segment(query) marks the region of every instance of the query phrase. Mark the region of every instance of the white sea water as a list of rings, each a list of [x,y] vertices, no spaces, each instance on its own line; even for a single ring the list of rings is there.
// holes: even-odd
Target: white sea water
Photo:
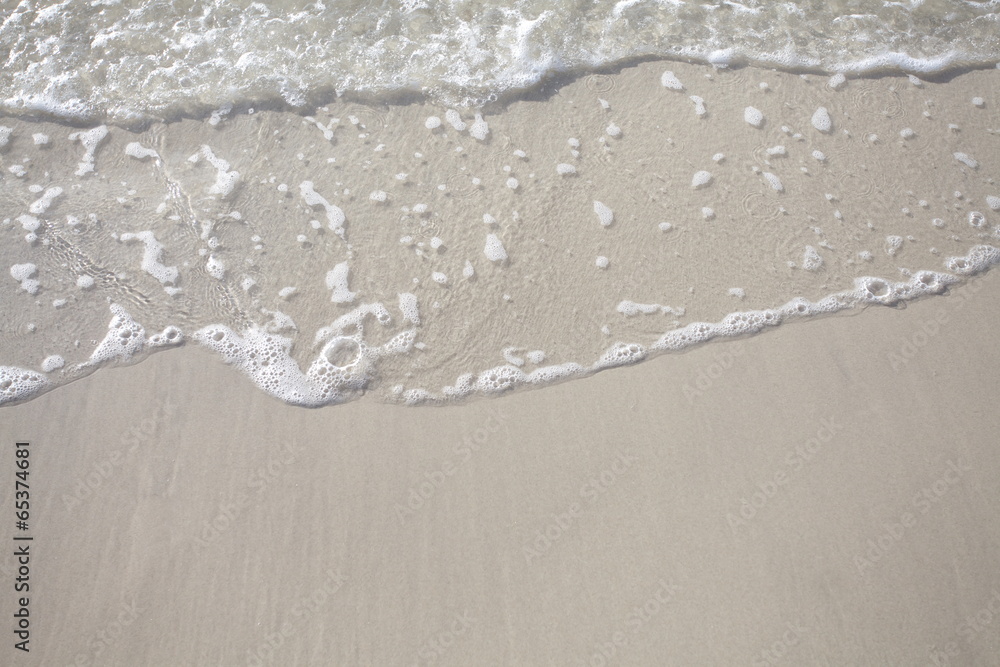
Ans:
[[[971,99],[952,99],[926,75],[996,61],[996,3],[826,4],[821,8],[663,3],[588,5],[574,14],[521,4],[505,11],[466,4],[419,6],[312,6],[95,3],[23,4],[5,15],[0,40],[8,54],[0,81],[7,119],[0,118],[0,283],[0,403],[14,403],[108,365],[138,361],[154,350],[195,342],[208,346],[269,393],[292,404],[315,406],[339,403],[371,390],[387,400],[414,403],[449,401],[578,377],[708,341],[752,334],[801,317],[939,294],[997,262],[1000,228],[995,73],[979,73],[985,87]],[[564,82],[550,101],[512,103],[507,109],[461,107],[515,94],[557,71],[578,73],[647,55],[825,70],[805,77],[664,61]],[[346,98],[388,99],[402,90],[427,94],[404,104],[357,104]],[[53,118],[88,120],[82,128],[52,122]],[[886,70],[895,76],[858,79],[858,73]]]

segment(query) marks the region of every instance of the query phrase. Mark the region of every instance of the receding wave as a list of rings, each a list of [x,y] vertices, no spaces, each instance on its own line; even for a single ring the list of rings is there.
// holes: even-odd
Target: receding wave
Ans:
[[[47,115],[66,119],[119,123],[227,113],[234,108],[262,106],[308,107],[344,95],[379,101],[412,92],[452,106],[477,106],[529,89],[553,74],[583,72],[643,58],[665,58],[727,65],[750,64],[786,69],[852,73],[882,72],[938,73],[957,68],[992,65],[1000,59],[1000,25],[997,1],[948,0],[811,2],[632,0],[580,3],[522,0],[503,7],[473,0],[310,3],[219,0],[169,3],[128,0],[99,0],[85,3],[24,2],[4,13],[0,33],[0,112],[10,115]]]

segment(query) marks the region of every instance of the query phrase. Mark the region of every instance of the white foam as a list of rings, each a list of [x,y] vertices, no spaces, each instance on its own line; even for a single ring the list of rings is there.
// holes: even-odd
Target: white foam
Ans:
[[[954,158],[972,169],[978,169],[979,163],[974,159],[968,155],[964,153],[960,152],[954,152]]]
[[[35,145],[40,146],[47,145],[49,142],[49,136],[43,133],[35,133],[31,135]]]
[[[665,71],[661,76],[661,85],[665,88],[678,91],[684,91],[684,86],[674,74],[672,71]]]
[[[895,256],[902,246],[904,240],[901,236],[895,235],[890,235],[886,237],[885,251],[888,256]]]
[[[622,133],[621,128],[612,122],[606,127],[605,131],[608,136],[615,138],[619,137]]]
[[[137,142],[130,142],[124,149],[125,154],[136,159],[143,160],[150,157],[159,160],[159,154],[154,150],[143,146]]]
[[[108,332],[91,355],[89,361],[83,365],[96,365],[110,362],[125,363],[132,361],[135,356],[141,352],[145,344],[145,329],[131,318],[122,306],[113,303],[109,305],[113,315],[108,327]]]
[[[208,189],[209,194],[217,194],[224,200],[230,197],[239,183],[240,176],[239,172],[230,169],[230,164],[225,160],[216,156],[211,148],[207,145],[202,145],[200,151],[200,155],[206,159],[216,170],[216,181]]]
[[[463,269],[463,277],[467,279],[471,278],[475,276],[475,270],[470,260],[466,260],[465,265]]]
[[[404,321],[410,321],[414,326],[419,326],[421,322],[419,313],[417,297],[411,293],[400,293],[398,296],[398,306],[400,311],[403,315]]]
[[[594,212],[597,216],[599,221],[602,226],[607,227],[613,223],[614,217],[612,209],[600,201],[594,200],[593,203],[593,208]]]
[[[813,158],[820,162],[826,162],[826,157],[824,153],[818,150],[814,150],[811,154]]]
[[[695,189],[700,189],[708,186],[713,181],[713,176],[710,172],[702,170],[695,173],[692,178],[691,187]]]
[[[608,348],[592,366],[592,370],[602,370],[636,363],[642,360],[646,357],[647,353],[644,347],[636,343],[626,343],[618,342]]]
[[[698,117],[701,118],[707,115],[707,110],[704,99],[696,95],[692,95],[689,99],[694,103],[695,107],[695,112]]]
[[[9,127],[5,126],[0,126],[0,148],[4,148],[8,145],[13,129]]]
[[[811,119],[811,123],[815,129],[823,133],[828,133],[832,131],[832,120],[827,109],[821,106],[814,113]]]
[[[987,204],[990,209],[996,211],[1000,211],[1000,196],[987,195],[985,198]]]
[[[431,130],[435,130],[441,127],[442,122],[440,118],[436,116],[431,116],[426,119],[424,124],[425,128]]]
[[[488,125],[481,115],[477,113],[475,116],[475,120],[469,128],[469,135],[480,141],[485,141],[489,133],[489,129]]]
[[[218,280],[223,280],[225,275],[226,268],[222,260],[217,257],[214,254],[209,256],[205,267],[208,274]]]
[[[441,272],[432,272],[432,280],[437,283],[441,285],[448,285],[448,276]]]
[[[32,214],[40,215],[46,212],[56,197],[62,195],[63,189],[57,186],[47,188],[42,196],[30,205],[29,210]]]
[[[806,246],[802,262],[802,268],[809,271],[818,271],[823,265],[823,259],[818,252],[813,246]]]
[[[702,207],[701,212],[702,210],[702,215],[704,220],[710,220],[714,219],[716,215],[714,209],[707,207]],[[661,223],[664,224],[670,224],[668,223]]]
[[[985,100],[981,97],[973,97],[971,101],[972,105],[978,108],[985,108]]]
[[[36,372],[20,368],[8,366],[0,366],[0,405],[28,399],[36,395],[49,386],[48,379]]]
[[[19,283],[22,289],[32,295],[37,294],[40,284],[38,280],[33,278],[37,272],[37,268],[35,264],[31,263],[24,263],[11,266],[10,271],[11,277]]]
[[[311,207],[320,206],[325,209],[327,216],[328,227],[343,239],[345,236],[344,226],[346,219],[344,212],[337,206],[328,202],[325,198],[316,192],[311,181],[305,181],[300,184],[300,192],[307,205]]]
[[[915,131],[910,128],[904,128],[899,133],[901,138],[906,139],[913,139],[916,135]]]
[[[836,73],[828,79],[827,85],[834,90],[838,90],[843,87],[846,83],[846,76],[842,73]]]
[[[761,111],[751,106],[747,106],[744,111],[744,121],[756,128],[761,128],[765,120],[764,116]]]
[[[184,342],[184,336],[180,329],[172,325],[167,327],[161,332],[148,337],[146,343],[147,346],[153,348],[179,345]]]
[[[352,303],[357,293],[349,291],[348,284],[349,265],[348,262],[341,262],[328,272],[325,280],[327,288],[332,290],[331,301],[334,303]]]
[[[81,275],[77,277],[76,282],[77,287],[81,289],[86,290],[90,289],[94,286],[95,282],[94,278],[88,275]]]
[[[568,176],[577,174],[577,169],[573,165],[565,163],[560,163],[556,165],[556,170],[558,174],[564,176]]]
[[[154,277],[162,284],[175,284],[180,276],[177,266],[168,267],[161,263],[164,247],[156,239],[152,231],[145,231],[136,233],[123,233],[118,237],[121,242],[141,241],[145,247],[141,266],[142,270]]]
[[[109,131],[106,125],[101,125],[90,130],[71,133],[68,137],[70,141],[74,141],[79,140],[85,149],[85,153],[79,164],[75,175],[81,176],[94,171],[95,157],[95,153],[98,146],[108,135]]]
[[[61,368],[66,364],[64,358],[58,355],[50,355],[41,362],[41,367],[42,371],[48,373]]]
[[[784,192],[784,188],[782,183],[778,176],[772,173],[768,172],[763,172],[764,177],[772,188],[774,190],[778,192]]]
[[[41,226],[41,222],[33,216],[22,214],[16,220],[21,224],[23,229],[28,232],[36,232]]]
[[[484,253],[488,260],[495,262],[505,262],[508,258],[507,253],[499,238],[494,234],[487,234],[485,244]]]
[[[658,304],[642,304],[627,300],[623,300],[617,305],[616,310],[627,317],[631,317],[642,314],[671,314],[677,316],[683,316],[685,311],[683,308],[676,309],[672,307]]]
[[[604,269],[608,268],[610,262],[608,258],[604,256],[598,256],[595,261],[595,265],[599,268]]]
[[[460,114],[455,110],[450,109],[445,112],[445,119],[456,131],[460,132],[465,131],[467,127],[466,123],[462,121]]]

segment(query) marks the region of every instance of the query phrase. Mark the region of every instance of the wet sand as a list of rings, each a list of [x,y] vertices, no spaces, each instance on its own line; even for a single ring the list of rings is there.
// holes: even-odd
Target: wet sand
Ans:
[[[137,366],[101,372],[0,413],[4,505],[12,514],[13,442],[31,441],[31,653],[15,652],[10,631],[2,650],[6,664],[696,665],[715,664],[995,665],[1000,654],[1000,471],[995,394],[1000,367],[992,315],[1000,305],[1000,278],[990,274],[941,298],[788,325],[758,337],[700,348],[561,385],[453,407],[407,408],[365,400],[319,411],[291,408],[262,393],[204,349],[192,346],[156,355]],[[0,614],[14,614],[14,550],[5,548]],[[13,519],[9,514],[0,534],[10,547]]]

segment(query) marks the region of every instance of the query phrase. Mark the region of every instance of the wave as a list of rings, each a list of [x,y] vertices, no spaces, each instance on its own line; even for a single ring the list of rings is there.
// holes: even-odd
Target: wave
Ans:
[[[746,64],[784,69],[862,74],[888,72],[935,74],[973,67],[994,66],[1000,59],[1000,2],[963,0],[880,2],[849,0],[837,3],[745,1],[628,0],[566,3],[552,0],[521,0],[503,8],[474,0],[314,2],[253,3],[224,0],[194,1],[182,5],[124,0],[101,0],[85,3],[20,2],[0,24],[0,113],[15,116],[49,116],[71,121],[124,124],[222,113],[249,107],[309,108],[343,95],[380,102],[415,93],[450,106],[477,107],[523,93],[555,75],[583,73],[646,58],[684,60],[730,66]]]

